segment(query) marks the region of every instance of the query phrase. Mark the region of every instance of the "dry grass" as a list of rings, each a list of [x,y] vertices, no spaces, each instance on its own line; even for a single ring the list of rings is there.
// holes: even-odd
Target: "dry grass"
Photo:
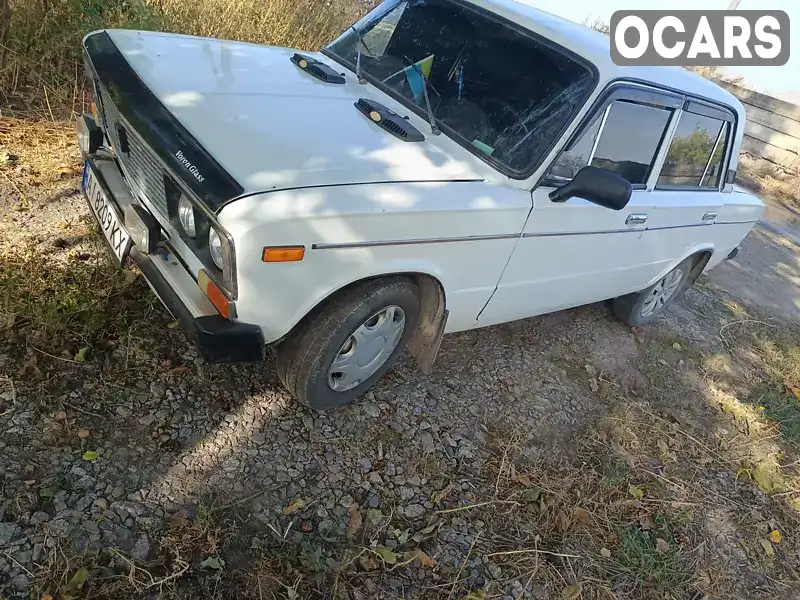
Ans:
[[[80,109],[83,101],[83,80],[80,54],[81,38],[90,31],[103,28],[125,28],[167,31],[309,49],[317,49],[337,36],[366,10],[370,3],[353,0],[243,0],[200,0],[188,3],[177,0],[91,0],[84,2],[69,0],[10,0],[11,16],[4,35],[0,24],[0,105],[5,105],[7,112],[24,113],[36,112],[53,117],[63,117]]]
[[[793,208],[800,209],[800,176],[797,172],[785,169],[771,162],[744,153],[740,159],[740,172],[744,185],[752,188],[758,193],[767,194]]]

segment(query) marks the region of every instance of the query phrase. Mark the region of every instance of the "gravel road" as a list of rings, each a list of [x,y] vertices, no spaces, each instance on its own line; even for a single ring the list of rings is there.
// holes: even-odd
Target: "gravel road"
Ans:
[[[3,494],[0,510],[0,595],[21,598],[43,591],[33,585],[46,565],[57,564],[64,547],[79,554],[114,548],[139,565],[158,560],[158,537],[171,522],[194,519],[199,512],[233,508],[246,514],[248,546],[255,550],[278,533],[301,544],[309,531],[331,540],[353,537],[348,528],[358,518],[384,528],[380,545],[393,550],[406,543],[403,530],[422,531],[441,507],[497,500],[497,485],[486,466],[498,457],[493,441],[504,431],[523,431],[522,458],[554,464],[571,453],[578,437],[590,427],[602,409],[602,379],[634,392],[649,384],[633,364],[649,336],[677,333],[712,344],[719,325],[706,323],[691,308],[709,297],[764,308],[777,318],[800,322],[800,264],[796,247],[775,228],[756,228],[737,259],[718,268],[669,315],[650,330],[632,330],[612,320],[605,305],[596,305],[447,337],[433,373],[421,376],[406,356],[359,405],[322,415],[297,407],[278,384],[271,361],[256,367],[213,367],[196,360],[194,350],[160,307],[152,303],[134,317],[126,336],[105,348],[100,359],[78,364],[72,356],[50,356],[15,339],[0,343],[0,472]],[[437,571],[420,567],[365,580],[364,596],[405,597],[410,589],[431,589],[456,575],[479,586],[494,580],[502,598],[551,598],[560,591],[528,587],[504,568],[469,552],[484,523],[459,512],[445,515],[428,550],[438,563]],[[45,256],[87,255],[74,269],[105,259],[97,237],[86,233],[84,200],[70,192],[70,181],[58,195],[35,201],[31,210],[7,212],[0,227],[0,236],[30,244]],[[125,572],[127,562],[108,562],[108,577]],[[141,282],[132,283],[137,293],[148,294]],[[6,201],[16,193],[5,188]],[[238,560],[228,555],[228,568]]]

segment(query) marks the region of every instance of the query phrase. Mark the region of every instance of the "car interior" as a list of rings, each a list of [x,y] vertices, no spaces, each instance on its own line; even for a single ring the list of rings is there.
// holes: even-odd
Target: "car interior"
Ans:
[[[520,171],[530,166],[540,154],[548,150],[553,138],[582,103],[591,86],[591,76],[588,69],[527,36],[476,12],[450,2],[433,0],[409,3],[403,10],[383,53],[376,57],[362,57],[362,69],[402,96],[410,99],[424,111],[426,107],[424,97],[419,92],[421,84],[420,66],[428,73],[427,89],[433,114],[439,122],[463,138],[465,142],[512,170]]]

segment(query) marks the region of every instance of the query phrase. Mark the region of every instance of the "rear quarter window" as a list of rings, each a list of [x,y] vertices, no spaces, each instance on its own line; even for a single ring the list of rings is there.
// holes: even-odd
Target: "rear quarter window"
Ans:
[[[658,186],[717,188],[721,183],[724,159],[730,134],[731,124],[715,118],[690,112],[682,112],[677,128],[673,137],[657,182]]]

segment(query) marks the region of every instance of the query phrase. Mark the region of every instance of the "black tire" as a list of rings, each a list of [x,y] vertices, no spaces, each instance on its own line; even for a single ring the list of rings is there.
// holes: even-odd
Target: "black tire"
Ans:
[[[407,277],[389,277],[364,283],[331,298],[302,321],[276,349],[276,367],[278,375],[285,387],[301,404],[316,410],[324,410],[349,404],[363,394],[390,368],[403,349],[416,328],[419,315],[418,287]],[[333,361],[343,346],[359,327],[377,313],[389,306],[399,306],[405,314],[405,325],[397,346],[376,372],[353,388],[343,391],[336,391],[329,386],[328,373]]]
[[[657,318],[671,305],[678,300],[683,293],[690,287],[694,280],[693,274],[694,258],[690,257],[682,262],[656,283],[644,290],[616,298],[612,302],[612,312],[621,321],[631,326],[638,326],[648,324]],[[665,302],[646,315],[642,314],[645,303],[655,292],[656,288],[663,284],[664,280],[677,270],[681,270],[682,274],[677,288]]]

